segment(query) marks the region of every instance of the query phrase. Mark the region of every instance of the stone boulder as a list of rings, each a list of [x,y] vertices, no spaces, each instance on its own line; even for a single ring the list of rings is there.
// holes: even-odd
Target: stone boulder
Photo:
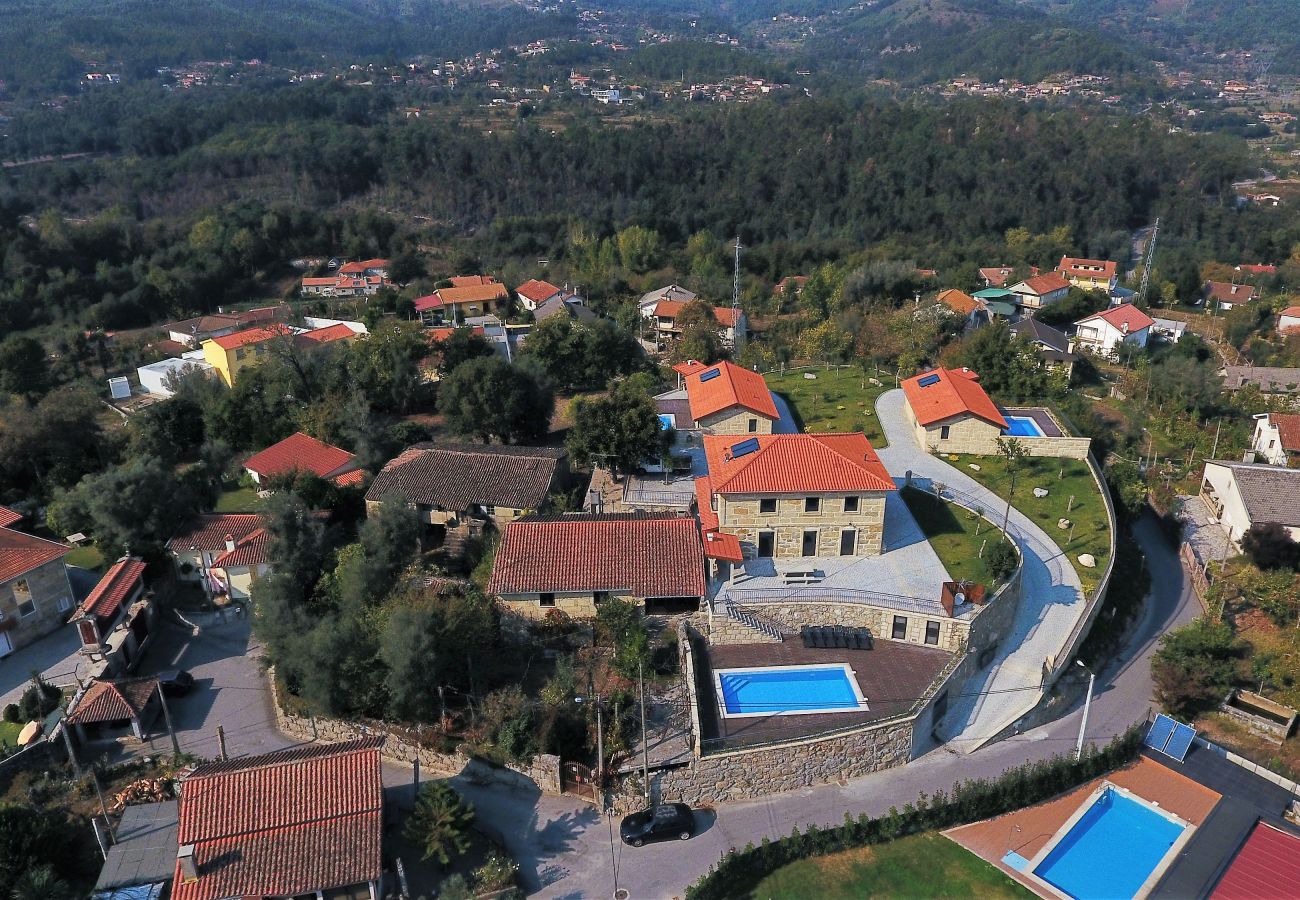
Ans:
[[[1097,563],[1095,557],[1090,554],[1085,553],[1078,556],[1078,563],[1088,569],[1095,568]]]

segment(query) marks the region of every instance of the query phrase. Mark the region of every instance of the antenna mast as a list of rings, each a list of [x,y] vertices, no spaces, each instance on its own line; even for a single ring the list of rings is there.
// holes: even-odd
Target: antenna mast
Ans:
[[[738,308],[740,291],[740,255],[742,247],[738,235],[735,240],[735,257],[733,281],[732,308],[734,309]]]
[[[1138,297],[1140,302],[1145,303],[1146,301],[1159,228],[1160,220],[1157,216],[1146,250],[1146,256],[1143,267],[1143,274]]]

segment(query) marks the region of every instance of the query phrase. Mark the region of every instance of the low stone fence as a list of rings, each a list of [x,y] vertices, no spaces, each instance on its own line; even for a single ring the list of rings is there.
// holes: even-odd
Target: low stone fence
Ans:
[[[1297,719],[1296,710],[1251,692],[1234,689],[1220,706],[1219,712],[1235,721],[1260,738],[1281,746],[1289,736]]]
[[[482,783],[495,781],[516,787],[533,789],[552,794],[561,794],[560,758],[547,753],[538,755],[526,766],[511,764],[499,766],[460,752],[444,753],[425,746],[407,736],[378,724],[351,723],[336,719],[298,716],[283,711],[273,669],[268,674],[273,696],[273,706],[277,727],[283,734],[305,741],[340,742],[363,737],[381,735],[386,737],[380,755],[392,762],[408,764],[418,761],[422,771],[446,777],[463,774],[471,780]]]

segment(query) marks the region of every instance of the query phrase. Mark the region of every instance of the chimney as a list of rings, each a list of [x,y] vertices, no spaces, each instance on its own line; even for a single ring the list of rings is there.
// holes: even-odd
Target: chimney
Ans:
[[[195,848],[192,843],[178,847],[177,862],[182,884],[192,883],[198,881],[198,875],[194,855]]]
[[[1235,283],[1231,285],[1231,294],[1235,295],[1238,291],[1239,286]]]
[[[226,534],[224,538],[225,548],[227,552],[233,551],[235,548],[235,542],[232,534]]]
[[[1128,321],[1122,322],[1122,330],[1123,334],[1128,335],[1130,326]]]
[[[1067,353],[1074,353],[1075,349],[1076,343],[1074,338],[1070,338],[1067,343]]]

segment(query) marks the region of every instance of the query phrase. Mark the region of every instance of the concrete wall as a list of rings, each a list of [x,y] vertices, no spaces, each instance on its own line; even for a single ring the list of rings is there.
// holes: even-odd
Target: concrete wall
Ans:
[[[717,435],[771,434],[773,429],[773,421],[765,416],[742,407],[730,407],[699,420],[696,425],[707,433]],[[755,423],[755,430],[751,431],[749,425],[751,421]]]
[[[816,556],[831,557],[839,555],[841,532],[848,527],[857,531],[855,556],[879,555],[882,551],[885,498],[884,492],[864,492],[860,494],[819,494],[820,510],[814,513],[804,513],[805,495],[777,495],[777,512],[761,513],[760,498],[756,496],[717,496],[720,530],[737,536],[746,547],[747,556],[756,555],[759,531],[775,531],[775,556],[781,558],[801,557],[803,531],[818,530]],[[845,496],[858,496],[858,512],[844,512]]]
[[[46,563],[18,577],[0,584],[0,611],[8,640],[14,650],[27,645],[63,626],[75,605],[72,591],[63,560],[59,558]],[[35,610],[27,616],[19,615],[17,591],[24,581]]]

